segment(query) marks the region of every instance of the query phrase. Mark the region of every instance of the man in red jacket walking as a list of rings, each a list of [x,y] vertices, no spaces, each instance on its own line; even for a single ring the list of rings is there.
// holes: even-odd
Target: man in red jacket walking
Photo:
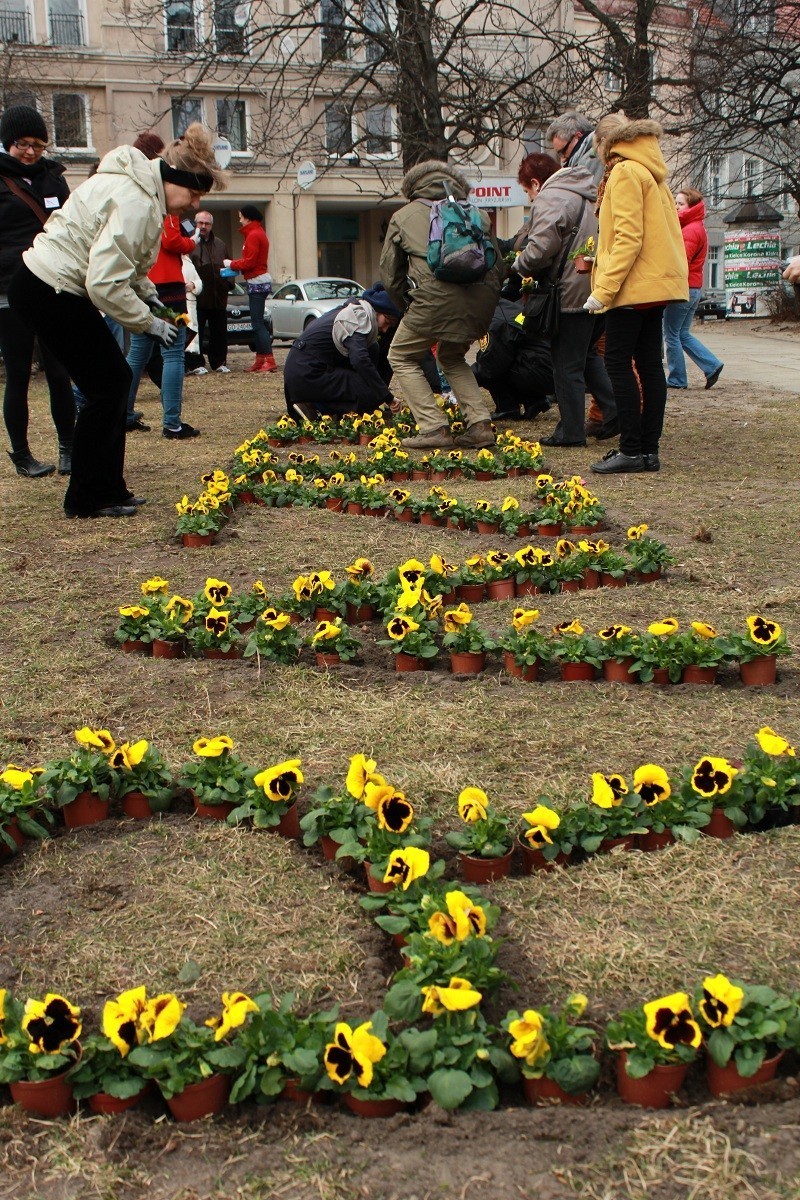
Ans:
[[[252,372],[274,372],[278,370],[272,351],[272,340],[271,325],[265,321],[265,302],[271,291],[271,277],[268,270],[269,240],[263,226],[263,217],[256,205],[243,205],[239,211],[239,221],[244,239],[242,256],[237,260],[225,259],[224,266],[232,275],[241,271],[246,283],[257,358],[248,370]]]

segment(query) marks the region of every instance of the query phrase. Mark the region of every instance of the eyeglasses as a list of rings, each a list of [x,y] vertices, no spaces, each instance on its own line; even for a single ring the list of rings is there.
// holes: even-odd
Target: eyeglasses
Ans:
[[[32,141],[24,139],[15,139],[12,144],[17,148],[23,151],[32,150],[38,152],[42,152],[47,148],[47,144],[40,141]]]

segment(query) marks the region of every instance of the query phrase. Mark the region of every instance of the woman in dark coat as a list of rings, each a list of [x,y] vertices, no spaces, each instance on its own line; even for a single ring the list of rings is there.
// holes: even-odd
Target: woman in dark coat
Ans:
[[[34,331],[9,308],[7,294],[10,280],[21,264],[23,252],[30,247],[51,213],[63,205],[69,194],[62,165],[44,156],[49,133],[37,110],[24,104],[7,108],[0,120],[0,139],[3,149],[0,153],[0,350],[3,356],[6,378],[3,413],[11,445],[10,456],[19,476],[38,477],[52,474],[56,467],[38,461],[31,453],[28,442],[28,394],[34,350]],[[59,474],[70,474],[75,407],[70,379],[66,371],[46,348],[40,344],[39,355],[49,387],[52,418],[57,432],[59,453],[58,466]]]

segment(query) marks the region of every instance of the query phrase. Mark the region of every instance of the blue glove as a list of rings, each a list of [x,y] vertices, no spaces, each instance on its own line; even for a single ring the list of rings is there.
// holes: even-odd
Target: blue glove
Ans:
[[[233,278],[238,275],[238,271],[231,268],[224,268],[224,267],[220,269],[220,276],[223,278]]]

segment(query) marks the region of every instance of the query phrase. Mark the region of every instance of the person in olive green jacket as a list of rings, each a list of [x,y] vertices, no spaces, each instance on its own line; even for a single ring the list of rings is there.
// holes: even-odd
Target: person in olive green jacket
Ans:
[[[667,395],[662,359],[662,315],[667,302],[688,299],[688,267],[674,198],[666,183],[667,169],[660,147],[661,126],[649,119],[631,121],[617,112],[602,118],[595,129],[594,144],[605,169],[598,191],[599,234],[590,295],[584,307],[591,312],[605,311],[605,364],[614,391],[620,427],[620,450],[613,450],[591,468],[598,473],[657,471],[660,467],[658,453]],[[641,385],[641,401],[633,366],[635,362]]]
[[[413,166],[402,179],[401,192],[409,201],[391,218],[380,261],[380,275],[386,289],[403,316],[389,352],[389,364],[418,425],[419,435],[403,443],[415,449],[449,448],[455,445],[419,364],[433,343],[438,343],[437,355],[440,366],[457,397],[467,425],[466,432],[455,441],[457,446],[478,448],[494,444],[489,407],[465,358],[471,343],[486,334],[499,297],[503,274],[502,260],[495,243],[497,261],[481,281],[466,286],[437,280],[427,262],[431,202],[445,199],[446,188],[458,199],[466,199],[470,186],[464,174],[446,163],[430,160]],[[486,234],[491,233],[488,215],[481,213]]]

